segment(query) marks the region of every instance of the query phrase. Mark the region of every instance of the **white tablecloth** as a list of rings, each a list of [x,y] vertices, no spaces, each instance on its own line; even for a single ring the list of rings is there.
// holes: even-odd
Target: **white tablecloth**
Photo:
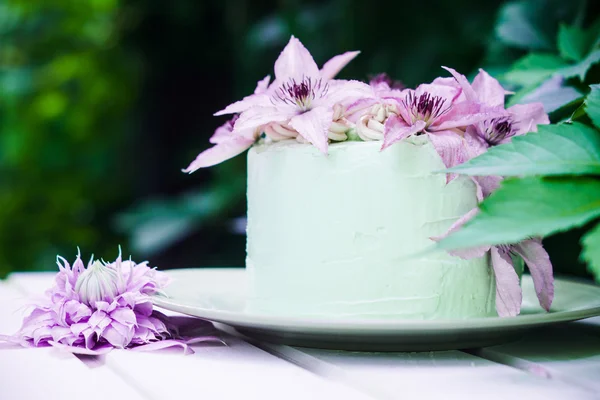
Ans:
[[[79,357],[50,348],[18,349],[0,346],[0,400],[15,400],[70,400],[212,399],[342,399],[346,400],[365,399],[600,399],[600,319],[595,318],[545,329],[514,343],[474,350],[418,353],[359,353],[297,348],[252,341],[229,330],[221,334],[226,344],[194,344],[195,354],[187,356],[166,352],[144,353],[116,350],[102,357]],[[0,284],[0,334],[14,333],[19,327],[29,296],[43,293],[52,283],[53,273],[14,274]]]

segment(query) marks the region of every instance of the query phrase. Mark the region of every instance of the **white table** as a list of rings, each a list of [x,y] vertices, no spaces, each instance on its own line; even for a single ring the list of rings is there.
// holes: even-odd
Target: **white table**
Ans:
[[[153,399],[283,399],[510,399],[600,399],[600,319],[594,318],[544,330],[514,343],[476,350],[417,353],[354,353],[300,348],[257,342],[228,331],[221,334],[226,345],[210,344],[194,345],[195,354],[187,356],[166,352],[144,353],[116,349],[103,357],[79,357],[50,348],[18,349],[0,346],[0,400],[70,399],[129,400]],[[14,333],[20,326],[23,308],[29,296],[43,293],[52,283],[53,273],[20,273],[0,282],[0,333]]]

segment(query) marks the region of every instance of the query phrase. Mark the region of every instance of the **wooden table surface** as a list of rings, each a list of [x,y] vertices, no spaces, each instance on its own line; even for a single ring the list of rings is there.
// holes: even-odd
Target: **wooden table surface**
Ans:
[[[476,350],[415,353],[359,353],[297,348],[254,341],[223,327],[221,335],[226,344],[203,344],[193,345],[196,354],[185,356],[180,353],[161,352],[145,353],[117,349],[102,357],[76,356],[50,348],[18,349],[6,346],[0,348],[0,400],[61,399],[101,400],[216,399],[445,399],[600,399],[600,317],[536,331],[518,342]],[[23,309],[31,295],[41,295],[52,283],[53,273],[18,273],[0,282],[0,334],[12,334],[19,328],[23,314]]]

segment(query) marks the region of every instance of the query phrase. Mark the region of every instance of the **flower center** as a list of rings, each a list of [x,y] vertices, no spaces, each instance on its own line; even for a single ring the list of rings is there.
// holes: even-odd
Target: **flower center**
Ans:
[[[484,128],[485,140],[491,145],[498,145],[504,140],[513,136],[514,136],[515,132],[513,128],[511,119],[508,117],[503,117],[499,118],[495,118],[484,122]]]
[[[418,96],[414,92],[410,91],[403,103],[403,104],[411,113],[413,123],[419,120],[424,121],[428,127],[438,118],[448,112],[451,106],[450,105],[446,106],[446,99],[438,96],[433,96],[429,93],[424,93]]]
[[[326,95],[328,88],[328,84],[323,84],[321,79],[313,79],[309,77],[303,77],[303,79],[299,82],[292,78],[287,82],[283,83],[275,92],[275,100],[298,107],[301,111],[305,111],[309,110],[314,99],[322,97]]]
[[[104,301],[111,302],[118,293],[117,285],[118,275],[116,271],[106,266],[101,261],[95,261],[92,265],[87,268],[84,272],[80,274],[76,282],[75,289],[79,293],[80,301],[93,307],[96,301]]]

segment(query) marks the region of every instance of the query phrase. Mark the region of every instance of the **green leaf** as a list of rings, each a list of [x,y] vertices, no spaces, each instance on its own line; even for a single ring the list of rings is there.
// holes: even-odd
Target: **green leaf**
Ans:
[[[596,84],[594,85],[590,85],[591,90],[587,97],[585,101],[585,110],[587,114],[590,118],[596,127],[600,128],[600,84]]]
[[[553,54],[531,53],[516,61],[508,72],[504,75],[504,79],[512,83],[530,86],[543,81],[558,71],[564,69],[565,65],[564,61],[559,57]]]
[[[579,77],[581,81],[584,81],[587,73],[590,68],[596,63],[600,62],[600,49],[597,49],[588,54],[583,60],[578,63],[571,66],[565,67],[560,69],[557,73],[558,73],[566,78]]]
[[[556,175],[574,175],[595,174],[600,175],[600,133],[592,128],[577,122],[571,124],[549,125],[540,125],[538,133],[534,132],[514,138],[508,143],[493,147],[478,157],[450,169],[448,171],[469,175],[480,176],[488,175],[509,176]]]
[[[545,36],[540,27],[535,25],[539,19],[535,17],[537,7],[534,4],[526,2],[515,2],[509,3],[502,7],[496,27],[496,36],[505,43],[525,49],[552,49],[552,42]]]
[[[581,242],[583,248],[580,259],[588,264],[588,270],[595,276],[596,281],[600,283],[600,222],[593,229],[589,231],[582,237]]]
[[[559,29],[557,43],[558,41],[558,48],[560,53],[563,58],[573,61],[581,61],[587,53],[589,48],[587,33],[578,27],[561,24]]]
[[[566,178],[550,177],[542,178],[531,177],[522,179],[510,179],[503,182],[502,186],[480,205],[481,212],[460,230],[439,242],[437,247],[447,250],[518,242],[529,237],[548,235],[582,225],[600,215],[600,180],[588,177]]]

